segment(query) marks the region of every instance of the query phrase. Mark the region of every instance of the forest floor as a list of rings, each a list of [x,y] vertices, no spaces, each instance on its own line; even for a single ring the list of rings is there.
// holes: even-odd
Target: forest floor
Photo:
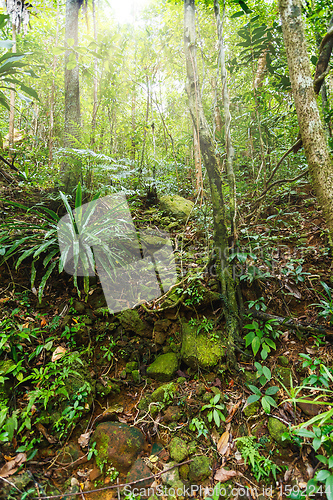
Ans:
[[[174,246],[178,270],[182,279],[172,300],[151,301],[136,308],[138,315],[129,319],[105,312],[105,300],[99,283],[92,284],[87,301],[78,299],[72,276],[54,272],[45,287],[41,304],[30,290],[30,265],[24,264],[17,271],[9,260],[1,266],[0,323],[0,423],[0,475],[3,498],[73,498],[105,499],[123,496],[116,485],[144,477],[150,472],[157,497],[174,498],[170,487],[199,484],[211,490],[187,490],[177,497],[220,498],[214,486],[220,485],[222,498],[303,498],[307,483],[321,466],[311,436],[305,433],[283,440],[289,426],[298,425],[330,409],[331,391],[322,392],[332,386],[331,369],[333,365],[332,330],[329,322],[333,309],[333,299],[328,294],[333,283],[331,258],[324,219],[309,185],[303,184],[294,190],[272,198],[262,207],[256,221],[242,216],[239,227],[239,250],[233,258],[234,271],[239,281],[246,310],[243,336],[253,333],[248,347],[238,346],[239,374],[227,372],[225,360],[205,369],[200,364],[186,363],[182,357],[172,376],[159,381],[149,376],[149,367],[161,354],[180,354],[185,321],[210,341],[223,345],[222,303],[212,265],[207,268],[207,249],[212,237],[207,230],[210,214],[200,209],[186,226],[161,213],[158,206],[134,205],[132,215],[137,227],[169,231]],[[94,443],[95,429],[102,422],[118,422],[141,429],[146,441],[138,456],[145,467],[138,476],[97,461],[100,450]],[[171,481],[160,473],[177,462],[183,464]],[[14,192],[6,193],[7,198],[26,203],[27,194]],[[68,389],[70,378],[83,377],[87,384]],[[294,326],[272,320],[267,314],[294,320]],[[209,473],[205,472],[205,463],[192,464],[197,456],[209,458]],[[250,201],[243,201],[240,214],[250,213]],[[16,210],[17,219],[31,216]],[[13,215],[13,209],[3,203],[6,213]],[[309,403],[321,395],[321,404]],[[162,398],[155,394],[158,387],[162,387]],[[249,396],[258,400],[248,405]],[[110,489],[87,493],[105,487]]]

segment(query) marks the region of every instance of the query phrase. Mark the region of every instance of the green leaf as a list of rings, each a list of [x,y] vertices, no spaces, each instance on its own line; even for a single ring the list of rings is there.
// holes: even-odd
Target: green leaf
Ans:
[[[270,404],[266,397],[263,397],[261,401],[262,406],[264,410],[266,413],[270,413]]]
[[[262,396],[261,392],[256,386],[252,385],[248,385],[248,388],[255,394],[260,397]]]
[[[252,344],[252,348],[254,355],[256,355],[259,349],[261,344],[260,339],[256,336],[253,340],[251,346]]]
[[[278,406],[275,401],[272,397],[268,396],[265,395],[264,398],[270,405],[277,408]]]
[[[64,47],[55,47],[52,49],[52,53],[55,55],[59,55],[63,54],[66,50],[66,48]]]
[[[321,438],[315,437],[313,440],[312,445],[315,451],[317,451],[320,447],[322,443],[322,442]]]
[[[247,403],[250,404],[259,400],[260,400],[260,396],[254,394],[250,396],[249,396],[247,400]]]
[[[75,69],[77,65],[77,62],[75,61],[71,62],[68,62],[66,66],[66,69],[70,71],[71,70]]]
[[[321,462],[326,465],[327,463],[327,458],[325,456],[321,455],[316,455],[316,458]],[[332,458],[333,458],[333,457],[329,457]]]
[[[39,100],[39,99],[38,95],[36,91],[30,87],[28,87],[22,83],[20,81],[18,84],[20,87],[24,92],[37,100]]]
[[[240,17],[246,14],[245,13],[244,11],[239,11],[235,13],[230,17],[232,19]]]
[[[330,476],[330,472],[327,470],[320,470],[316,475],[315,479],[318,481],[324,481]]]
[[[75,205],[75,209],[76,209],[82,206],[82,194],[81,183],[79,182],[77,186],[76,192]]]
[[[276,394],[279,390],[279,387],[275,386],[272,386],[268,388],[265,392],[266,395],[272,395]]]
[[[333,500],[333,475],[330,474],[327,478],[325,482],[325,491],[327,499],[328,500]]]
[[[265,343],[269,346],[275,350],[276,350],[276,345],[274,341],[268,338],[265,338]]]
[[[74,44],[74,38],[68,38],[66,41],[66,42],[68,46],[68,47],[72,47]]]
[[[38,291],[38,298],[40,304],[41,302],[43,293],[46,283],[52,272],[57,263],[57,261],[55,261],[51,263],[43,277],[40,284]]]
[[[302,437],[314,438],[315,436],[315,434],[307,429],[301,428],[297,429],[296,428],[295,433],[296,435]]]

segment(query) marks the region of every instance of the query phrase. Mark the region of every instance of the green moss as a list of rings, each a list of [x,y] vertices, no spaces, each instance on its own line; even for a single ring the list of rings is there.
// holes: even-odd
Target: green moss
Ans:
[[[102,472],[105,463],[107,463],[108,457],[109,440],[109,436],[106,435],[102,435],[101,440],[100,446],[96,458],[96,463],[97,465],[100,469]]]

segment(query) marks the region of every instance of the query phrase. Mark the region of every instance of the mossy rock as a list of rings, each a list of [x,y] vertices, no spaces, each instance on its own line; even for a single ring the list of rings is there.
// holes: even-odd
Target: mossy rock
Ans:
[[[277,377],[283,384],[286,388],[290,388],[291,385],[292,373],[291,369],[286,367],[277,365],[275,369],[275,373]]]
[[[256,402],[251,403],[244,408],[243,411],[244,415],[247,417],[251,417],[255,415],[257,415],[260,410],[260,406],[261,406],[259,401],[254,401]]]
[[[148,412],[149,405],[152,401],[151,396],[149,395],[145,396],[140,400],[140,401],[137,406],[138,409],[146,412],[147,410]]]
[[[188,454],[188,450],[186,442],[182,439],[178,437],[175,437],[170,441],[169,446],[170,457],[175,461],[179,463],[183,461],[187,458]]]
[[[147,368],[147,375],[152,378],[162,382],[170,381],[173,377],[178,369],[179,364],[178,357],[174,352],[168,352],[170,353],[163,354],[157,357],[155,361]]]
[[[207,370],[212,368],[218,364],[224,354],[224,349],[222,346],[222,341],[216,341],[211,339],[210,337],[203,333],[197,333],[197,327],[193,326],[186,322],[182,322],[182,334],[181,359],[189,366],[194,369],[201,368]]]
[[[140,317],[137,310],[128,309],[128,310],[123,311],[118,315],[118,319],[122,327],[127,331],[131,331],[140,336],[145,336],[147,333],[147,326]]]
[[[138,458],[134,463],[131,468],[127,475],[126,482],[128,483],[135,482],[135,487],[139,489],[142,488],[149,488],[153,481],[153,479],[143,480],[145,478],[151,476],[151,471],[142,459]]]
[[[159,198],[160,205],[162,210],[171,216],[175,217],[177,219],[185,222],[189,216],[194,206],[193,202],[182,197],[178,195],[164,195]]]
[[[96,442],[96,451],[97,449],[96,463],[99,468],[103,468],[104,464],[108,464],[113,466],[120,472],[127,472],[135,461],[138,455],[143,449],[145,442],[143,433],[138,429],[129,425],[116,422],[103,422],[97,426],[95,431],[91,439],[91,444]]]
[[[288,431],[288,427],[283,423],[279,420],[271,416],[268,420],[268,430],[270,435],[274,440],[276,443],[282,447],[286,447],[288,446],[288,442],[282,440],[282,434]]]
[[[169,485],[168,492],[168,500],[184,500],[184,483],[179,479],[174,481]]]
[[[165,384],[162,385],[155,390],[151,395],[151,401],[156,402],[166,402],[171,403],[176,394],[176,393],[178,389],[178,385],[172,382],[171,383]]]
[[[133,370],[137,370],[138,368],[138,363],[135,361],[130,362],[126,363],[125,369],[128,374],[132,372]]]
[[[283,355],[279,356],[278,355],[277,361],[279,365],[283,367],[287,367],[289,363],[289,361],[287,357]]]
[[[192,484],[199,484],[210,476],[212,471],[211,466],[211,462],[209,458],[205,456],[196,456],[190,464],[189,476],[189,480],[190,480]]]
[[[179,480],[179,472],[178,467],[173,468],[172,470],[167,470],[169,469],[176,465],[176,462],[171,461],[164,465],[164,470],[166,470],[166,472],[161,475],[161,479],[163,484],[170,485],[175,482]]]

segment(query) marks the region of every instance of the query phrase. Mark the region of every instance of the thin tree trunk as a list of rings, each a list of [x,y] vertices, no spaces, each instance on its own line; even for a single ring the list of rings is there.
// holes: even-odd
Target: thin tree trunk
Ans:
[[[54,122],[54,109],[55,87],[55,73],[58,59],[55,54],[53,58],[52,71],[53,76],[51,88],[50,99],[50,115],[49,138],[48,142],[49,154],[49,167],[51,167],[53,159],[53,144]],[[57,0],[57,9],[56,28],[55,47],[58,43],[59,25],[59,0]]]
[[[237,240],[236,225],[237,208],[236,187],[235,177],[233,167],[234,149],[232,145],[230,126],[231,127],[230,101],[227,80],[227,72],[225,62],[225,55],[223,33],[223,23],[225,15],[225,1],[223,1],[223,10],[222,19],[221,21],[219,0],[214,0],[214,9],[216,20],[219,45],[219,61],[221,72],[222,93],[224,110],[225,124],[225,138],[227,158],[226,165],[227,176],[230,192],[230,205],[231,227],[231,232],[235,242]]]
[[[65,124],[64,147],[72,147],[76,145],[80,135],[81,116],[80,105],[79,68],[77,62],[77,58],[71,50],[67,50],[65,54]],[[74,49],[78,44],[78,19],[80,6],[82,5],[82,0],[66,0],[65,40],[66,46],[68,46],[67,40],[71,39],[74,40]],[[71,165],[64,162],[62,165],[61,179],[66,192],[72,191],[80,179],[81,172],[79,167],[74,171]],[[68,69],[68,67],[76,58],[76,67]]]
[[[202,168],[202,164],[200,146],[200,141],[198,140],[197,129],[196,129],[193,124],[193,140],[194,162],[195,166],[196,188],[196,194],[200,194],[201,192],[201,199],[202,201],[203,187]]]
[[[141,159],[139,169],[139,174],[141,177],[143,167],[146,139],[148,127],[149,110],[150,100],[149,82],[148,75],[146,75],[147,98],[146,105],[146,109],[145,124],[143,138],[142,146]]]
[[[98,106],[98,62],[96,56],[94,59],[94,75],[93,106],[92,121],[91,125],[92,129],[91,138],[91,146],[94,146],[95,141],[96,118]],[[96,11],[95,0],[92,0],[92,9],[93,21],[94,39],[97,44],[97,26]]]
[[[300,0],[279,0],[279,6],[290,77],[301,136],[303,143],[311,177],[317,198],[324,212],[328,226],[330,243],[333,244],[333,166],[330,158],[314,90],[306,44],[306,39],[302,21],[301,6]]]
[[[10,104],[9,125],[9,152],[14,142],[14,133],[15,111],[15,84],[12,84],[10,94]],[[12,52],[15,53],[16,51],[16,28],[15,24],[12,24],[12,43],[13,41]]]
[[[229,254],[228,241],[228,235],[225,214],[224,202],[222,192],[222,183],[215,152],[215,148],[204,113],[200,91],[197,67],[195,21],[195,0],[184,0],[184,46],[187,78],[185,86],[189,103],[189,108],[193,125],[199,137],[203,162],[207,170],[211,192],[213,210],[214,230],[214,240],[218,274],[221,284],[223,303],[223,309],[226,320],[227,340],[228,347],[227,358],[230,369],[237,366],[235,354],[235,342],[240,341],[239,332],[239,312],[236,298],[235,285],[230,270],[228,259]]]

